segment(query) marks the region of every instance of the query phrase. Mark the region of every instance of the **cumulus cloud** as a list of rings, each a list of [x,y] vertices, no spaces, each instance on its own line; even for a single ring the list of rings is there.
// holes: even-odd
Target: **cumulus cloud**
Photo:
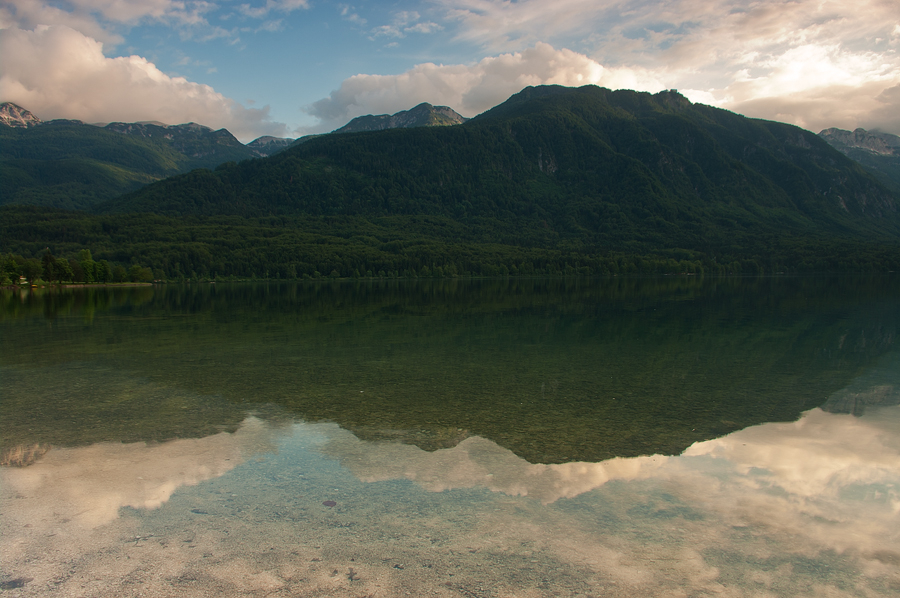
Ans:
[[[650,91],[658,91],[665,88],[661,81],[644,69],[606,68],[584,55],[565,49],[558,50],[546,43],[537,43],[534,47],[518,52],[489,57],[471,65],[438,65],[431,63],[420,64],[400,75],[356,75],[345,80],[337,90],[307,108],[308,112],[321,121],[321,130],[333,129],[360,115],[390,113],[408,109],[422,102],[449,106],[465,115],[472,116],[491,108],[527,86],[550,84],[569,86],[596,84],[616,88],[622,87]]]
[[[44,119],[69,118],[92,122],[122,121],[127,122],[153,120],[174,124],[194,121],[215,128],[226,128],[240,139],[247,141],[262,135],[284,136],[286,126],[269,120],[268,108],[250,109],[219,93],[209,86],[166,75],[152,63],[139,56],[108,58],[103,55],[102,43],[65,26],[52,26],[28,31],[15,28],[0,31],[0,99],[21,105]]]

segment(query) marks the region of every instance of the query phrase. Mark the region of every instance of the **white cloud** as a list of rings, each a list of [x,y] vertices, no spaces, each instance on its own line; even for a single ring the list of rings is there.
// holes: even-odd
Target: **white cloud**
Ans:
[[[539,43],[520,52],[485,58],[474,65],[438,65],[431,63],[420,64],[400,75],[356,75],[346,80],[326,98],[308,106],[308,112],[321,121],[320,130],[333,129],[360,115],[390,113],[408,109],[422,102],[450,106],[464,115],[473,116],[494,106],[529,85],[555,84],[569,86],[595,84],[617,88],[622,86],[649,91],[658,91],[666,87],[647,70],[623,68],[608,69],[584,55],[566,49],[558,50],[547,44]]]
[[[28,31],[17,29],[0,30],[0,100],[13,102],[27,108],[43,119],[69,118],[92,122],[155,120],[171,124],[195,122],[215,128],[226,128],[240,139],[247,141],[261,135],[284,136],[285,125],[269,121],[268,108],[249,109],[215,91],[212,87],[165,74],[144,58],[137,56],[108,58],[103,55],[101,43],[68,27],[54,26]]]
[[[347,5],[339,5],[340,13],[341,17],[346,20],[350,22],[354,23],[358,25],[364,25],[367,23],[366,19],[361,17],[358,13],[354,12],[355,11],[354,7]]]
[[[2,18],[0,29],[15,28],[30,29],[42,25],[48,26],[63,25],[70,27],[104,43],[111,44],[117,44],[122,43],[123,39],[120,35],[104,27],[90,14],[69,12],[53,6],[49,6],[40,0],[0,0],[0,7]]]
[[[560,34],[587,33],[596,27],[603,17],[614,13],[617,3],[601,2],[594,0],[560,0],[550,3],[540,0],[521,0],[517,2],[502,0],[438,0],[438,5],[443,6],[447,20],[460,22],[461,27],[457,35],[461,39],[478,42],[493,49],[509,49],[552,38]]]
[[[40,26],[64,25],[106,44],[117,44],[123,41],[119,30],[146,22],[162,23],[179,29],[183,38],[192,37],[203,40],[232,36],[232,33],[208,23],[205,15],[219,8],[215,3],[199,0],[64,0],[53,6],[41,0],[0,0],[0,29],[10,28],[31,29]]]
[[[392,24],[379,26],[372,29],[370,39],[375,39],[379,37],[384,37],[403,38],[408,33],[430,34],[443,29],[441,25],[430,21],[420,22],[421,16],[417,11],[402,11],[394,14]]]
[[[873,52],[848,53],[838,44],[826,46],[810,44],[791,48],[780,55],[757,61],[763,71],[754,77],[747,68],[736,74],[732,81],[719,88],[698,92],[684,91],[690,99],[720,106],[751,116],[789,122],[816,132],[829,127],[853,129],[859,126],[900,132],[900,97],[891,89],[900,89],[900,64],[886,63],[883,56]]]
[[[239,8],[240,12],[246,16],[253,18],[263,18],[273,11],[281,12],[286,14],[298,10],[310,8],[308,0],[267,0],[266,3],[260,6],[253,6],[249,4],[242,4]]]

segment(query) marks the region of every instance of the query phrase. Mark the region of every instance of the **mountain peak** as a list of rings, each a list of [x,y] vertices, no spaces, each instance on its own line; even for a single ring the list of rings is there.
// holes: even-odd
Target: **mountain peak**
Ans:
[[[836,128],[829,128],[819,132],[820,136],[838,149],[842,146],[849,148],[856,148],[884,156],[900,156],[900,137],[887,133],[868,131],[862,128],[857,128],[853,132]]]
[[[468,119],[460,115],[452,109],[446,106],[434,106],[428,103],[422,103],[409,110],[399,112],[392,115],[368,115],[355,118],[346,125],[332,132],[335,133],[348,133],[370,131],[377,131],[398,128],[409,128],[431,126],[447,126],[464,123]]]
[[[0,104],[0,123],[10,127],[25,128],[29,128],[43,122],[31,112],[11,102],[4,102]]]

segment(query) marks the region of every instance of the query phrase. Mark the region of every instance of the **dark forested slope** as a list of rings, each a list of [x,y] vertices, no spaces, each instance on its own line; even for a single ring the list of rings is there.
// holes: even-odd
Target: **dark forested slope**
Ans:
[[[235,215],[250,217],[306,215],[404,216],[419,215],[442,216],[464,224],[491,222],[501,235],[511,233],[526,243],[547,244],[567,238],[597,248],[612,248],[628,242],[650,247],[707,248],[733,240],[735,235],[802,234],[894,237],[900,230],[897,198],[858,166],[811,132],[780,123],[749,119],[723,110],[692,104],[675,92],[651,94],[595,88],[530,87],[491,111],[456,127],[399,130],[319,137],[266,160],[222,165],[215,171],[197,171],[158,183],[102,206],[104,212],[149,212],[171,215]]]
[[[670,272],[700,271],[885,270],[900,268],[900,199],[855,163],[814,134],[791,125],[746,118],[724,110],[693,104],[673,90],[652,94],[588,87],[578,88],[548,87],[527,88],[493,109],[461,125],[328,135],[311,139],[268,158],[229,163],[166,179],[98,206],[98,216],[7,212],[4,234],[18,242],[6,245],[25,254],[56,243],[58,254],[83,245],[115,262],[137,255],[166,275],[271,274],[282,276],[450,273],[454,274]]]

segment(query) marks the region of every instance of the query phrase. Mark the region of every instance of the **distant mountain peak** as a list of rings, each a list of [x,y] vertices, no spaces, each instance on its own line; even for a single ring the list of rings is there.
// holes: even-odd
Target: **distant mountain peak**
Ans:
[[[859,149],[883,156],[900,156],[900,137],[887,133],[868,131],[862,128],[857,128],[853,132],[836,128],[829,128],[820,132],[819,135],[837,149],[843,151],[840,146]]]
[[[291,138],[282,138],[271,136],[262,136],[248,143],[247,147],[251,149],[256,156],[261,157],[266,157],[282,150],[290,146],[295,140]]]
[[[355,118],[346,125],[332,132],[335,133],[348,133],[385,130],[399,128],[408,128],[432,126],[447,126],[460,124],[468,120],[447,106],[434,106],[428,103],[422,103],[409,110],[399,112],[392,115],[368,115]]]
[[[10,127],[23,128],[30,128],[43,122],[31,112],[11,102],[4,102],[0,104],[0,123]]]

